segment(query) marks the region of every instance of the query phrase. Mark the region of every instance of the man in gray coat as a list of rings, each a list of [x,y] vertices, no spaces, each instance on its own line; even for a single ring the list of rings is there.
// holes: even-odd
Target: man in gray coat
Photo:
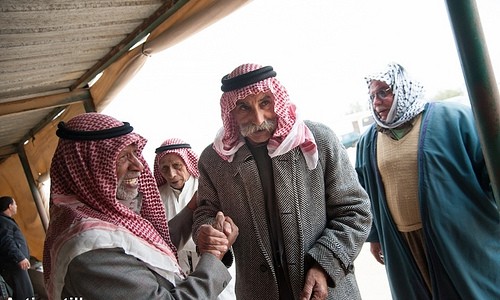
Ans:
[[[132,299],[136,300],[171,299],[216,299],[231,279],[224,256],[238,234],[237,228],[231,220],[219,214],[213,227],[209,225],[203,226],[199,248],[201,257],[195,270],[186,277],[178,264],[176,250],[181,248],[191,234],[192,212],[196,207],[191,202],[174,218],[167,224],[165,210],[152,173],[141,153],[147,140],[133,131],[133,127],[110,116],[97,113],[86,113],[74,117],[66,123],[59,123],[57,133],[60,139],[51,163],[51,197],[50,220],[44,247],[44,278],[48,295],[50,300],[67,299]]]
[[[233,245],[236,264],[236,299],[361,299],[355,278],[353,264],[370,230],[371,218],[368,196],[358,182],[357,176],[345,150],[331,129],[322,124],[300,120],[286,90],[275,77],[276,73],[273,68],[252,64],[243,64],[222,79],[221,113],[223,124],[213,143],[204,150],[199,161],[200,174],[198,196],[198,207],[195,212],[193,232],[195,241],[202,225],[211,223],[219,210],[231,218],[239,228],[239,238]]]

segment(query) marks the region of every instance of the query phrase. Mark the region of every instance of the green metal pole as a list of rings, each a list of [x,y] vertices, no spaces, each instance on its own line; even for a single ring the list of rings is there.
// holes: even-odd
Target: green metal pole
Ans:
[[[450,19],[453,29],[457,47],[459,54],[472,109],[474,113],[486,163],[499,213],[500,211],[500,100],[498,88],[492,68],[475,0],[446,0]]]

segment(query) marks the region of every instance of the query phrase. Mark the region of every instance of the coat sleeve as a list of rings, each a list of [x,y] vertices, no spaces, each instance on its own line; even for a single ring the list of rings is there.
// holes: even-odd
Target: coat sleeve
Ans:
[[[192,230],[193,234],[192,236],[195,243],[197,244],[200,226],[204,224],[212,224],[218,211],[221,211],[221,204],[219,198],[219,194],[212,181],[212,176],[218,176],[218,172],[215,171],[212,163],[215,159],[215,151],[209,146],[201,153],[198,166],[200,173],[198,191],[198,206],[193,215],[193,225]]]
[[[341,281],[347,274],[353,272],[355,259],[358,255],[366,239],[370,229],[372,220],[368,195],[359,183],[357,175],[347,152],[331,129],[325,126],[316,126],[313,132],[319,149],[320,161],[324,174],[327,223],[326,227],[313,248],[308,251],[309,255],[324,268],[334,283]]]
[[[192,231],[193,217],[193,213],[189,207],[185,206],[183,209],[168,222],[169,230],[172,243],[176,246],[177,250],[181,250],[189,240],[191,237]]]
[[[78,299],[82,298],[87,300],[98,299],[133,299],[137,300],[168,299],[216,299],[231,279],[230,275],[225,266],[215,256],[208,254],[202,256],[196,270],[184,280],[179,280],[175,286],[150,269],[141,261],[130,255],[125,254],[119,247],[112,249],[102,249],[89,251],[74,258],[69,265],[65,278],[65,283],[61,297],[69,299],[71,297]]]
[[[15,223],[9,224],[8,220],[1,220],[0,229],[0,248],[3,256],[4,255],[6,256],[2,258],[2,261],[7,261],[16,264],[25,259],[26,258],[17,243],[15,237],[17,235],[22,235],[19,229],[15,225]],[[0,216],[2,219],[7,217]]]

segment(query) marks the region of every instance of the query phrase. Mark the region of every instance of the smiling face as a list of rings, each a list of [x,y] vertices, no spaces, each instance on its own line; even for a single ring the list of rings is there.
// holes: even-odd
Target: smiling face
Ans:
[[[236,122],[240,129],[240,133],[249,140],[252,144],[258,144],[266,142],[271,138],[276,128],[276,114],[274,111],[274,100],[271,94],[259,93],[250,95],[243,99],[238,100],[235,107],[231,112]]]
[[[121,151],[118,156],[116,167],[117,181],[117,192],[116,197],[120,200],[132,200],[138,196],[138,188],[139,184],[138,180],[140,175],[144,168],[144,167],[139,158],[140,154],[138,151],[137,145],[133,144],[128,146]]]
[[[190,174],[185,163],[179,155],[172,153],[168,153],[161,158],[158,163],[160,172],[163,177],[171,187],[178,190],[182,190],[184,186],[186,181],[190,178]]]
[[[370,83],[369,89],[369,93],[373,106],[375,112],[381,121],[386,121],[394,100],[394,95],[390,87],[386,82],[380,81],[375,80]]]

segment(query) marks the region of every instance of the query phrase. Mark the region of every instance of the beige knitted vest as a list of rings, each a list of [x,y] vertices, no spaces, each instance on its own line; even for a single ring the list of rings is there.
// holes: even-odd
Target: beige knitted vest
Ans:
[[[377,161],[384,186],[388,206],[394,221],[399,231],[404,232],[409,232],[422,228],[421,220],[418,202],[418,176],[417,157],[418,139],[420,131],[421,115],[416,118],[413,128],[404,136],[400,140],[395,140],[385,134],[378,134],[377,145]]]

